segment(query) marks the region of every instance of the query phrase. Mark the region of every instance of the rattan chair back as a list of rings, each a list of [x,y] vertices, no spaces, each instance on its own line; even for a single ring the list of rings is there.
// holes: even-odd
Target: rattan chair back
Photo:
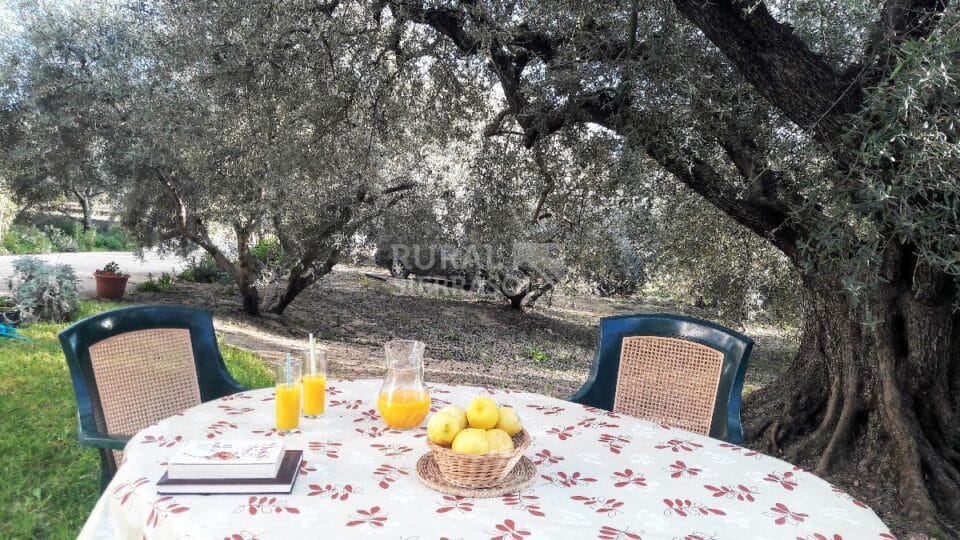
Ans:
[[[162,328],[127,332],[103,340],[89,347],[90,360],[101,402],[104,426],[108,435],[130,436],[153,423],[201,403],[189,329]],[[113,452],[118,464],[122,463],[121,452]]]
[[[68,364],[77,401],[80,444],[100,449],[102,470],[101,486],[105,486],[115,471],[127,438],[150,424],[197,404],[245,390],[228,372],[219,351],[211,314],[204,310],[166,305],[145,305],[124,308],[101,313],[78,322],[61,332],[59,336]]]
[[[691,341],[675,338],[651,336],[636,336],[623,339],[613,411],[651,420],[663,424],[684,429],[704,435],[709,435],[724,355],[715,349]]]
[[[744,440],[740,418],[740,400],[746,367],[754,343],[750,338],[715,323],[692,317],[666,314],[640,314],[601,318],[595,358],[586,382],[569,400],[601,409],[642,417],[738,444]]]

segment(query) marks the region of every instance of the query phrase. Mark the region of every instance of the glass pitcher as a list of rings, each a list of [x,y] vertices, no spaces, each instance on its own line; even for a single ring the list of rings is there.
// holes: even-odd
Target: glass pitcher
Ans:
[[[392,340],[384,344],[386,359],[386,376],[378,398],[378,412],[390,428],[399,429],[409,429],[419,426],[429,411],[430,399],[423,381],[423,357],[426,344],[413,340]]]

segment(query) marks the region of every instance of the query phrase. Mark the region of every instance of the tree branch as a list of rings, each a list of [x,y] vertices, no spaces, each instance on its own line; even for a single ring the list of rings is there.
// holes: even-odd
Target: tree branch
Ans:
[[[810,50],[790,27],[777,21],[770,13],[762,1],[718,0],[707,2],[700,0],[673,0],[679,11],[694,24],[719,48],[756,90],[802,128],[810,131],[822,141],[839,140],[844,131],[846,114],[856,109],[860,101],[859,92],[846,92],[850,83],[831,67],[824,57]]]
[[[906,40],[927,36],[935,28],[950,0],[887,0],[884,4],[878,20],[865,51],[863,62],[866,65],[873,65],[878,72],[886,73],[893,68],[891,53],[894,47]]]

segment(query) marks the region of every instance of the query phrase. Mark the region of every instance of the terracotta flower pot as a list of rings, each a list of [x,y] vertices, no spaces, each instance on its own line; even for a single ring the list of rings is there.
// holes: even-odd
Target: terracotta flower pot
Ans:
[[[101,299],[118,300],[122,298],[124,294],[129,275],[101,274],[95,274],[96,288],[97,297]]]

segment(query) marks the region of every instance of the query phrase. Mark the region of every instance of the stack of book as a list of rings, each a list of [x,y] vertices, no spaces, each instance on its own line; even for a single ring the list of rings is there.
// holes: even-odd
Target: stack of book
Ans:
[[[192,441],[169,460],[167,471],[157,484],[159,494],[249,494],[290,493],[298,475],[303,452],[299,450],[286,450],[282,441]]]

